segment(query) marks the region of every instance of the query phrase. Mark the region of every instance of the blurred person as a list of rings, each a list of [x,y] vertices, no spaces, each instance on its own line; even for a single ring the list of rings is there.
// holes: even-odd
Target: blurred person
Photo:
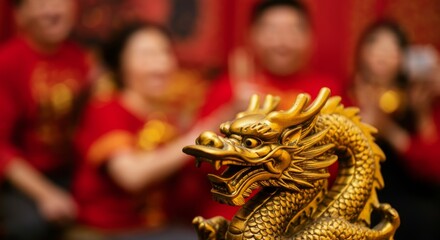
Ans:
[[[357,66],[352,92],[355,102],[360,106],[362,119],[379,129],[379,143],[388,158],[382,166],[386,188],[378,193],[382,201],[387,201],[394,205],[401,215],[402,223],[396,234],[396,239],[438,239],[439,235],[436,229],[436,220],[440,215],[440,208],[438,204],[440,200],[440,164],[438,160],[440,156],[440,108],[438,91],[436,97],[434,85],[436,76],[434,71],[426,75],[430,80],[420,80],[411,79],[404,67],[405,58],[408,47],[408,41],[400,26],[391,21],[385,20],[376,23],[366,30],[358,45]]]
[[[206,100],[206,105],[201,114],[205,115],[222,105],[238,100],[246,103],[252,93],[279,95],[283,99],[282,106],[287,107],[299,92],[307,92],[314,98],[322,86],[326,86],[333,90],[333,94],[342,94],[341,85],[334,79],[311,68],[308,64],[312,54],[314,45],[312,20],[308,9],[301,1],[291,0],[263,0],[256,5],[252,11],[247,41],[249,46],[239,48],[231,54],[229,65],[229,73],[214,82],[211,93],[207,94],[210,98]],[[236,105],[236,101],[231,106],[237,106],[240,111],[243,104]]]
[[[75,218],[76,208],[73,199],[67,191],[72,154],[69,142],[73,127],[72,116],[77,98],[87,86],[88,62],[85,52],[78,46],[68,39],[75,20],[76,4],[73,0],[12,0],[18,33],[16,37],[3,45],[0,51],[0,177],[2,178],[0,190],[0,239],[54,239],[60,225]]]
[[[248,46],[238,49],[231,55],[229,65],[229,73],[215,81],[208,92],[205,102],[200,114],[202,118],[206,116],[217,116],[218,122],[210,128],[213,130],[218,129],[219,124],[224,121],[229,120],[238,112],[244,109],[252,93],[262,95],[271,94],[281,97],[280,109],[288,109],[298,94],[304,92],[310,94],[312,98],[316,97],[320,89],[325,86],[331,89],[333,95],[342,95],[342,86],[338,81],[311,68],[308,63],[313,51],[314,42],[312,21],[309,11],[301,1],[291,0],[266,0],[258,3],[254,8],[251,14],[251,23],[248,34]],[[238,208],[233,208],[215,203],[208,195],[206,207],[203,217],[211,217],[221,215],[231,219]],[[206,195],[210,190],[204,189]]]
[[[170,101],[170,94],[174,86],[174,75],[177,70],[177,62],[170,37],[162,27],[149,23],[133,23],[115,34],[103,52],[104,62],[114,74],[114,79],[119,91],[109,95],[97,95],[92,98],[85,112],[76,136],[76,145],[81,157],[74,183],[74,194],[78,204],[78,229],[71,234],[70,239],[80,239],[93,236],[97,239],[194,239],[196,236],[192,229],[186,229],[171,225],[170,208],[183,200],[178,198],[169,199],[168,190],[174,191],[179,185],[169,185],[168,178],[184,166],[189,160],[181,151],[182,147],[193,143],[197,136],[204,128],[204,124],[200,124],[193,130],[180,126],[182,108]]]

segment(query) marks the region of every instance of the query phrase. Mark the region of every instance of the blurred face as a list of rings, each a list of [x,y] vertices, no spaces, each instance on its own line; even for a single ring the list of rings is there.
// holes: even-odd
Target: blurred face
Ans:
[[[76,5],[73,0],[24,0],[22,4],[16,9],[16,15],[17,23],[21,29],[22,28],[31,39],[42,45],[52,45],[57,44],[65,40],[68,36],[73,26],[75,17]]]
[[[170,86],[171,80],[171,76],[174,72],[176,68],[176,60],[169,39],[160,32],[156,30],[146,29],[137,32],[130,37],[122,55],[122,76],[125,81],[125,88],[136,92],[145,98],[159,100],[164,97],[164,95]]]
[[[262,66],[272,73],[278,75],[287,75],[295,72],[301,69],[307,61],[310,54],[311,46],[311,30],[309,24],[303,15],[299,12],[288,7],[280,6],[267,10],[254,25],[251,31],[251,40],[257,59]]]
[[[367,39],[367,42],[363,48],[361,53],[362,61],[366,68],[372,75],[377,77],[376,80],[387,81],[392,81],[399,70],[402,63],[403,54],[398,44],[398,41],[395,35],[389,31],[384,29],[385,30],[380,30],[369,39]],[[381,84],[389,84],[385,82]]]

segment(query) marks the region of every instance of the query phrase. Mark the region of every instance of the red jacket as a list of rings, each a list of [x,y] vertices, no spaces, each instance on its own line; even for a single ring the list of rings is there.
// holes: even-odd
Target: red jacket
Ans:
[[[108,99],[102,100],[96,99],[91,102],[85,112],[75,138],[75,144],[80,156],[77,170],[73,185],[73,192],[79,208],[78,220],[80,224],[106,231],[119,231],[150,228],[162,225],[168,220],[164,202],[166,198],[166,182],[159,182],[138,193],[131,193],[126,191],[114,182],[106,170],[106,163],[115,152],[127,148],[143,151],[153,150],[169,140],[172,135],[177,134],[177,130],[169,123],[156,118],[142,119],[127,109],[122,103],[120,97],[116,95]],[[158,132],[159,127],[164,127],[164,131]]]
[[[16,38],[3,45],[0,51],[0,164],[0,176],[9,162],[17,158],[23,158],[38,170],[44,173],[52,172],[62,166],[65,159],[71,156],[69,150],[69,143],[70,115],[74,101],[79,92],[83,90],[86,85],[86,81],[89,68],[85,52],[71,42],[65,42],[55,52],[50,54],[42,53],[32,48],[24,38]]]

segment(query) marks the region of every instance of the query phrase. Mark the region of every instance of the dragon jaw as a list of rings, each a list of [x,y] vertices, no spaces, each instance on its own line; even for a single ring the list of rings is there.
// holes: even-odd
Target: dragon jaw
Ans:
[[[208,177],[212,185],[211,191],[215,200],[221,203],[225,203],[231,205],[240,206],[245,203],[245,198],[249,197],[253,190],[263,186],[268,186],[270,179],[277,181],[290,164],[290,156],[286,151],[279,147],[274,149],[271,144],[261,146],[257,149],[249,149],[243,146],[239,145],[237,139],[225,138],[220,137],[211,132],[203,132],[198,140],[198,145],[187,146],[183,150],[186,154],[196,156],[196,166],[202,162],[206,162],[210,164],[218,171],[223,165],[228,167],[220,174],[209,174]],[[208,144],[206,145],[200,144],[203,142]],[[261,158],[260,156],[266,156]]]
[[[232,205],[243,205],[253,189],[260,187],[281,187],[294,191],[300,191],[299,185],[303,187],[313,187],[313,181],[328,178],[327,167],[336,161],[338,157],[329,155],[327,151],[333,148],[333,144],[320,145],[320,142],[325,135],[327,131],[313,132],[316,116],[324,105],[329,95],[329,90],[324,88],[313,103],[308,106],[309,96],[300,93],[292,107],[286,111],[274,111],[280,99],[268,95],[262,108],[259,107],[258,97],[253,96],[247,110],[238,114],[234,121],[223,123],[220,128],[225,137],[221,137],[210,131],[203,132],[196,141],[196,145],[188,146],[183,149],[184,152],[197,158],[196,164],[207,162],[211,164],[218,170],[223,166],[228,166],[226,170],[219,175],[212,174],[208,175],[213,187],[211,191],[215,199],[220,202]]]

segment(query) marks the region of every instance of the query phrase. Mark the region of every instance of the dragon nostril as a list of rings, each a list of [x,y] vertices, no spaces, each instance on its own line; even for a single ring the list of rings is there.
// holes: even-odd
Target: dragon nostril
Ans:
[[[214,147],[215,145],[215,141],[212,139],[208,139],[205,144],[207,146],[209,146]]]
[[[223,148],[224,144],[223,143],[217,135],[213,132],[209,131],[204,131],[200,136],[198,140],[198,143],[201,145],[218,148]]]

